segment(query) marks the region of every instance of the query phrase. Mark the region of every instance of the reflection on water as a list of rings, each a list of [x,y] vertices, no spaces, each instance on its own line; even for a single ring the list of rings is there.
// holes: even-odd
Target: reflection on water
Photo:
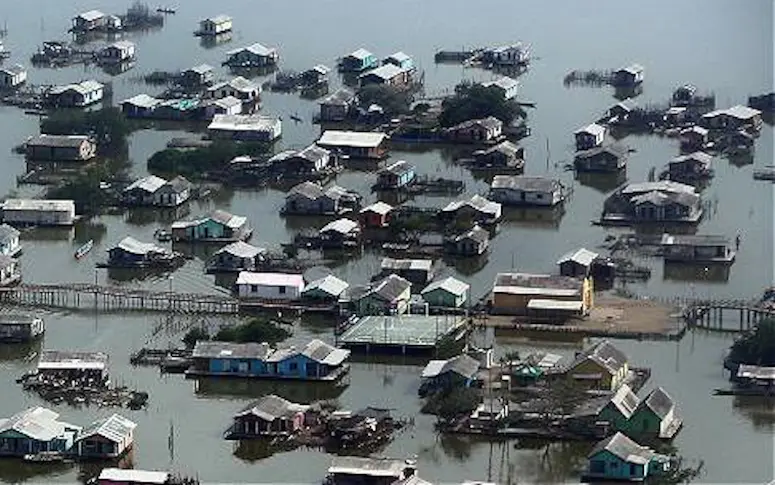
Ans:
[[[590,442],[551,442],[532,440],[521,440],[513,447],[518,448],[525,448],[531,451],[524,454],[520,454],[515,461],[521,477],[530,477],[532,483],[553,484],[576,480],[586,467],[586,458],[595,443]]]
[[[110,267],[106,269],[107,276],[111,281],[120,283],[144,281],[151,279],[162,279],[171,274],[169,268],[120,268]]]
[[[74,463],[32,463],[26,462],[19,458],[4,458],[0,460],[0,480],[9,483],[19,483],[32,480],[41,481],[42,476],[48,478],[42,482],[45,482],[54,477],[68,473],[74,467]]]
[[[338,383],[312,382],[289,382],[285,381],[230,378],[200,378],[195,381],[195,393],[200,397],[250,397],[257,398],[269,394],[275,394],[295,403],[311,403],[315,401],[335,399],[342,395],[348,383],[348,377]]]
[[[733,396],[733,407],[737,413],[747,418],[752,424],[754,429],[761,432],[769,432],[771,435],[775,429],[775,400],[773,397],[755,396]]]
[[[155,223],[169,224],[186,216],[190,213],[190,205],[186,203],[174,208],[141,207],[129,209],[126,214],[126,222],[135,225],[145,225]]]
[[[39,338],[31,342],[16,344],[0,344],[0,361],[29,360],[34,356],[40,352],[42,345],[43,338]]]
[[[75,233],[74,227],[31,227],[22,229],[20,237],[22,241],[26,240],[31,241],[72,241]]]
[[[473,257],[457,257],[447,256],[442,260],[449,266],[451,266],[462,275],[466,276],[470,276],[475,274],[482,270],[487,265],[489,253],[487,252],[481,255]]]
[[[731,265],[715,265],[711,264],[705,265],[701,264],[674,263],[665,261],[664,266],[664,279],[668,280],[685,281],[699,281],[705,283],[725,283],[729,278]]]
[[[200,244],[183,242],[173,242],[171,250],[182,253],[185,257],[190,259],[193,258],[206,262],[212,257],[212,255],[228,243],[198,243]]]
[[[626,182],[627,178],[626,168],[613,173],[577,173],[576,180],[582,185],[594,189],[603,194],[608,194],[621,185]]]
[[[80,245],[85,243],[90,240],[92,240],[96,243],[101,242],[107,234],[107,225],[89,220],[76,224],[74,228],[74,242]]]
[[[258,439],[253,440],[244,440],[234,442],[234,456],[246,462],[251,463],[270,457],[278,450],[270,444],[269,440]]]
[[[232,32],[227,32],[213,36],[200,36],[200,45],[205,48],[209,49],[228,42],[232,40]]]
[[[559,204],[551,208],[532,208],[504,207],[502,223],[510,225],[515,225],[528,228],[535,228],[558,229],[562,218],[565,212],[564,204]]]

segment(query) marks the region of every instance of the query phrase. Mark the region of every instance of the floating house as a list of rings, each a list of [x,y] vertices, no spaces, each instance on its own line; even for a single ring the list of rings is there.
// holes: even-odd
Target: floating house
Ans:
[[[223,98],[211,100],[205,107],[205,118],[212,120],[215,115],[237,115],[242,113],[243,109],[243,102],[238,98],[231,96],[227,96]]]
[[[371,69],[376,68],[379,64],[379,60],[374,54],[363,48],[360,48],[355,51],[341,58],[338,66],[340,72],[353,73],[361,73]]]
[[[334,347],[319,340],[315,339],[299,350],[293,347],[281,348],[273,348],[266,344],[248,343],[235,343],[212,341],[197,341],[192,354],[193,366],[187,373],[193,375],[231,376],[264,379],[279,379],[313,381],[336,381],[349,371],[349,367],[346,363],[351,351]]]
[[[502,207],[500,203],[489,200],[475,193],[470,199],[459,200],[451,202],[444,207],[441,212],[443,217],[463,222],[471,222],[487,224],[491,224],[500,220],[502,215]]]
[[[466,257],[475,256],[479,256],[485,253],[489,249],[490,236],[489,232],[476,224],[472,229],[457,235],[449,241],[446,248],[447,252],[452,254]]]
[[[448,308],[461,308],[469,303],[469,297],[470,285],[451,276],[443,279],[434,281],[428,284],[421,292],[422,299],[431,307]]]
[[[241,271],[235,284],[237,294],[241,298],[247,299],[254,298],[269,300],[297,300],[301,297],[301,293],[304,288],[304,281],[302,275],[298,274],[274,273],[263,273],[257,272]]]
[[[625,431],[634,413],[640,404],[640,399],[636,396],[628,384],[621,384],[609,401],[604,406],[598,414],[598,418],[603,421],[608,422],[613,430],[618,431]]]
[[[48,380],[63,378],[71,379],[80,378],[91,381],[100,385],[108,381],[108,355],[101,352],[76,352],[49,350],[41,351],[37,366],[37,373]]]
[[[136,45],[132,42],[123,40],[112,43],[97,52],[97,57],[100,62],[104,64],[118,64],[134,60],[136,53]]]
[[[272,66],[276,66],[279,60],[279,54],[276,48],[272,47],[267,47],[259,43],[255,43],[248,46],[228,51],[227,53],[228,59],[222,64],[234,68],[259,68]]]
[[[303,299],[308,300],[326,302],[338,302],[343,293],[349,288],[349,284],[333,275],[329,275],[316,279],[306,284],[301,294]]]
[[[383,64],[391,64],[402,69],[407,70],[411,70],[415,68],[414,62],[411,56],[408,55],[401,51],[396,52],[387,57],[383,60]]]
[[[207,217],[191,221],[178,221],[172,224],[171,228],[173,241],[202,242],[225,242],[246,241],[252,234],[252,230],[248,225],[246,217],[234,215],[222,210],[215,210]]]
[[[20,264],[18,260],[9,256],[4,256],[0,255],[0,287],[8,286],[16,284],[21,281],[21,271]]]
[[[328,75],[331,70],[330,68],[322,64],[318,64],[300,74],[300,79],[303,86],[312,87],[327,83],[328,79]]]
[[[489,397],[483,399],[471,413],[469,419],[470,426],[477,428],[492,428],[497,426],[501,423],[508,417],[510,405],[508,401],[502,398],[495,398]]]
[[[59,414],[46,408],[40,407],[33,407],[20,412],[8,418],[0,420],[0,456],[22,457],[41,452],[53,452],[64,453],[70,450],[81,428],[59,420]]]
[[[577,172],[582,173],[615,173],[625,168],[626,166],[629,153],[629,148],[621,144],[615,143],[598,146],[592,148],[576,152],[574,162],[574,166]]]
[[[759,388],[766,390],[775,387],[775,367],[769,366],[760,366],[740,364],[735,372],[730,377],[739,387],[756,389]]]
[[[524,149],[507,140],[484,150],[478,150],[473,153],[473,163],[468,166],[474,170],[484,170],[498,172],[514,172],[521,173],[524,168]]]
[[[434,272],[433,269],[433,260],[429,259],[397,259],[386,257],[381,261],[381,277],[386,277],[393,274],[405,279],[414,284],[425,285],[433,279]]]
[[[390,274],[384,278],[375,282],[359,291],[354,291],[349,296],[355,307],[358,315],[385,315],[402,314],[407,310],[411,294],[411,282],[395,274]]]
[[[377,174],[377,182],[374,187],[376,190],[396,190],[406,188],[416,180],[416,170],[414,166],[403,160],[399,160],[380,170]]]
[[[104,93],[104,85],[96,81],[90,80],[77,83],[52,87],[46,94],[46,99],[49,104],[58,107],[85,107],[96,103],[102,101]]]
[[[593,291],[591,278],[574,278],[557,275],[518,273],[498,273],[493,284],[491,299],[491,312],[495,314],[519,314],[523,315],[539,313],[548,313],[555,312],[557,318],[563,317],[568,318],[586,314],[593,305]]]
[[[521,42],[508,45],[503,45],[485,50],[483,57],[484,62],[495,66],[506,67],[514,67],[528,65],[530,58],[530,46]]]
[[[181,85],[189,87],[200,87],[208,85],[212,83],[214,79],[214,68],[207,64],[201,64],[181,71],[178,80]]]
[[[116,413],[108,417],[97,420],[85,428],[76,438],[73,452],[81,459],[114,459],[123,456],[133,447],[134,439],[134,431],[137,425],[132,421]]]
[[[27,70],[21,65],[17,64],[10,66],[0,68],[0,90],[5,90],[14,89],[19,87],[27,81]]]
[[[241,141],[250,141],[270,143],[275,141],[281,137],[282,133],[282,125],[281,121],[278,117],[261,115],[224,115],[216,114],[208,126],[208,131],[213,138],[226,139]]]
[[[450,141],[460,143],[468,143],[473,144],[495,142],[500,140],[503,136],[503,122],[496,118],[491,116],[486,118],[469,120],[444,130],[445,137]]]
[[[566,377],[589,388],[610,391],[616,391],[629,375],[629,364],[626,355],[607,340],[602,340],[578,353],[568,366],[565,372]]]
[[[211,18],[204,19],[199,22],[199,30],[195,33],[200,36],[216,36],[232,31],[232,18],[226,15],[219,15]]]
[[[184,177],[178,176],[169,181],[156,176],[151,175],[137,180],[124,189],[123,194],[124,202],[130,205],[134,205],[164,207],[177,207],[190,199],[192,184]]]
[[[373,85],[386,86],[397,88],[401,88],[407,86],[412,80],[411,70],[403,69],[393,64],[383,64],[383,65],[362,74],[358,78],[360,87]]]
[[[426,482],[417,483],[411,479],[416,479],[416,465],[415,461],[385,458],[371,458],[351,456],[334,456],[326,478],[326,483],[333,485],[359,484],[366,485],[426,485]]]
[[[592,123],[574,132],[575,144],[578,151],[591,149],[602,145],[606,137],[607,129],[603,126],[596,123]]]
[[[679,136],[681,149],[685,151],[695,150],[701,150],[708,146],[709,140],[709,130],[705,128],[696,125],[689,128],[687,128],[681,131]]]
[[[360,196],[356,193],[335,185],[325,189],[318,183],[307,181],[294,186],[286,197],[282,212],[287,215],[338,215],[348,211],[359,204]]]
[[[0,343],[24,343],[32,341],[42,336],[45,331],[44,319],[33,315],[11,314],[0,314]]]
[[[634,101],[630,99],[627,99],[616,104],[607,111],[608,124],[613,125],[621,125],[626,123],[636,108]]]
[[[131,237],[126,237],[117,244],[108,250],[108,260],[106,266],[117,268],[169,268],[181,260],[180,255],[175,253],[168,249],[160,247],[152,243],[143,243]]]
[[[149,118],[153,116],[157,107],[164,102],[146,94],[139,94],[121,102],[121,110],[127,117],[134,118]]]
[[[585,278],[591,276],[593,264],[599,258],[599,254],[584,248],[578,248],[563,255],[557,262],[559,269],[561,275],[569,277],[578,277]]]
[[[236,241],[216,251],[210,259],[208,263],[208,270],[216,272],[230,272],[255,271],[263,260],[266,253],[265,249],[253,246],[242,241]]]
[[[482,83],[483,87],[497,89],[505,100],[511,100],[516,98],[518,94],[520,85],[517,80],[506,76],[498,76],[495,80]]]
[[[271,394],[262,397],[247,406],[234,415],[232,424],[227,433],[228,439],[252,439],[272,437],[288,437],[305,427],[305,416],[310,406],[291,402],[276,395]]]
[[[670,467],[670,457],[656,453],[652,449],[640,445],[621,433],[617,433],[596,444],[588,456],[588,462],[587,469],[583,476],[583,480],[608,480],[638,482],[642,482],[651,477],[657,477],[669,471]]]
[[[358,222],[346,218],[342,218],[326,224],[319,232],[319,235],[323,248],[334,249],[342,249],[348,247],[352,247],[360,245],[361,228]]]
[[[669,163],[665,171],[661,174],[661,178],[688,184],[695,183],[712,177],[714,172],[711,166],[713,156],[701,151],[697,151],[692,153],[673,158]]]
[[[361,224],[366,228],[381,228],[388,227],[390,220],[390,215],[393,210],[393,206],[381,201],[375,203],[361,209],[360,216]]]
[[[333,157],[331,151],[314,144],[313,144],[301,150],[288,150],[275,155],[269,159],[267,163],[271,165],[271,170],[275,173],[281,173],[286,177],[299,178],[322,172],[331,166]]]
[[[604,203],[602,222],[612,224],[620,223],[624,224],[677,222],[684,223],[697,223],[701,218],[703,211],[700,197],[695,187],[672,181],[659,181],[627,184],[616,190]]]
[[[514,176],[504,175],[496,175],[491,182],[488,197],[491,201],[510,206],[523,206],[552,207],[561,203],[565,200],[565,192],[561,183],[557,180],[542,177],[518,175]]]
[[[16,256],[21,252],[22,248],[19,237],[21,232],[9,225],[4,223],[5,224],[0,224],[0,255],[12,257]]]
[[[676,407],[672,399],[663,388],[659,387],[654,389],[641,401],[629,420],[627,428],[628,433],[634,436],[665,439],[671,439],[680,428],[682,423],[676,412]]]
[[[745,106],[737,105],[727,109],[718,110],[707,113],[702,116],[701,123],[704,127],[713,130],[721,130],[734,132],[740,130],[747,130],[753,132],[757,132],[761,129],[762,123],[761,111]]]
[[[736,252],[732,247],[729,239],[725,236],[713,235],[679,235],[663,234],[661,241],[663,256],[666,262],[694,263],[708,264],[715,263],[730,264],[735,260]]]
[[[359,159],[382,160],[387,154],[387,135],[380,132],[361,132],[330,130],[325,130],[316,144],[327,149],[336,151],[346,158]]]
[[[56,135],[42,134],[28,140],[25,144],[26,157],[30,160],[40,161],[63,162],[81,162],[90,160],[96,156],[97,152],[97,145],[89,136],[83,135]]]
[[[221,82],[207,88],[207,97],[213,99],[222,99],[230,96],[239,99],[245,103],[257,101],[262,91],[261,85],[247,79],[241,76],[237,76],[227,81]]]
[[[132,469],[108,468],[103,468],[97,479],[96,485],[173,485],[176,483],[170,472],[158,471],[151,471]]]
[[[320,109],[319,116],[319,122],[339,122],[344,121],[350,117],[357,105],[357,97],[354,92],[344,87],[342,87],[319,102]]]
[[[638,64],[632,64],[623,68],[616,70],[613,74],[612,84],[617,87],[628,88],[634,87],[642,83],[644,79],[644,67]]]
[[[102,12],[98,10],[91,10],[79,14],[73,17],[71,31],[76,32],[87,32],[101,29],[105,27],[107,22],[107,16]]]
[[[467,355],[463,354],[452,358],[444,360],[431,360],[422,371],[421,376],[423,380],[419,392],[421,396],[435,392],[444,391],[455,388],[471,386],[477,379],[480,366],[479,361]]]
[[[74,200],[26,199],[7,199],[0,206],[3,222],[15,226],[26,226],[30,225],[43,226],[72,226],[76,220]]]

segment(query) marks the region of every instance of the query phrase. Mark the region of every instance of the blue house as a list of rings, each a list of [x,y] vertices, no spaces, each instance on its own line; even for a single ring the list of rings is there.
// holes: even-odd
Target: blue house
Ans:
[[[374,54],[363,48],[359,48],[359,49],[341,58],[339,64],[339,68],[340,72],[345,72],[358,73],[375,68],[379,65],[379,60]]]
[[[431,393],[451,389],[457,387],[469,387],[476,381],[480,365],[479,361],[467,355],[463,354],[446,360],[431,360],[426,366],[421,375],[423,381],[419,390],[420,397]]]
[[[416,179],[416,170],[414,166],[405,161],[400,160],[379,171],[377,177],[377,182],[374,188],[378,190],[394,190],[404,188],[411,184]]]
[[[617,433],[596,444],[588,456],[588,467],[583,479],[594,480],[643,481],[652,476],[656,476],[668,472],[670,465],[670,457],[655,452],[651,449],[640,445],[618,431]]]
[[[173,241],[183,241],[194,242],[199,241],[226,242],[245,241],[251,236],[252,232],[247,223],[246,217],[234,215],[222,210],[215,210],[207,217],[190,221],[178,221],[172,224],[171,229]]]
[[[407,70],[412,70],[415,68],[413,58],[401,51],[399,51],[391,55],[384,59],[383,64],[392,64],[402,69]]]
[[[71,448],[81,428],[58,420],[59,414],[51,410],[41,407],[33,407],[19,413],[7,419],[0,419],[0,456],[6,456],[23,457],[24,455],[42,452],[58,452],[65,453]]]
[[[334,347],[316,339],[308,343],[303,349],[299,350],[294,347],[280,348],[272,348],[268,344],[248,343],[234,343],[214,341],[198,341],[192,354],[193,366],[187,373],[196,376],[204,375],[245,377],[249,378],[327,381],[335,381],[348,372],[350,367],[344,362],[349,358],[350,351]]]

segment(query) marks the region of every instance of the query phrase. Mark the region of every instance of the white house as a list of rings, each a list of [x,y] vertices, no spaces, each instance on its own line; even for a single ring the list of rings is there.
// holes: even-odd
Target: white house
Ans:
[[[211,18],[204,19],[199,22],[199,29],[197,33],[198,35],[207,36],[215,36],[232,30],[232,18],[226,15],[219,15]]]
[[[303,276],[299,274],[271,273],[260,273],[243,271],[239,273],[236,283],[237,294],[241,298],[253,298],[283,300],[294,300],[299,299],[304,288],[304,283]]]
[[[261,115],[215,115],[212,121],[208,126],[208,130],[212,137],[246,141],[255,141],[270,142],[279,138],[282,133],[282,127],[281,120],[277,117]]]
[[[241,76],[238,76],[228,81],[219,83],[209,88],[208,89],[208,96],[213,99],[218,99],[225,98],[229,96],[234,97],[243,101],[253,101],[258,99],[262,89],[260,85],[249,80]]]
[[[587,150],[602,145],[606,135],[606,129],[604,126],[594,123],[593,123],[578,130],[574,133],[575,141],[577,150]]]
[[[14,257],[20,252],[22,248],[19,240],[20,232],[13,227],[7,224],[0,224],[0,255]]]
[[[109,64],[120,64],[118,63],[129,61],[135,58],[135,43],[128,41],[117,41],[105,47],[98,52],[99,59],[104,63]]]
[[[502,76],[492,81],[481,83],[485,87],[490,87],[498,89],[506,100],[510,100],[517,97],[520,85],[518,81],[512,78],[506,76]]]
[[[10,89],[15,88],[27,81],[27,70],[22,65],[16,64],[16,65],[5,67],[0,70],[0,88],[5,89]]]
[[[2,221],[11,225],[38,225],[61,226],[72,226],[75,220],[75,204],[73,200],[18,199],[7,199],[0,207],[2,215]]]
[[[103,99],[104,91],[104,85],[96,81],[88,80],[83,82],[53,87],[48,91],[48,101],[52,104],[59,107],[84,107],[98,102]]]
[[[496,175],[490,185],[489,199],[505,205],[544,206],[550,207],[558,204],[564,200],[564,192],[560,181],[543,177]]]

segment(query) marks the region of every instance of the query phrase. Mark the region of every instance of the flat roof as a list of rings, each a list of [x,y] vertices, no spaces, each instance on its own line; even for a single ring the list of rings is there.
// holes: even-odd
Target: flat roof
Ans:
[[[260,273],[243,271],[240,272],[236,282],[237,285],[249,284],[250,285],[275,286],[291,286],[303,288],[304,284],[303,276],[299,274],[273,273]]]
[[[562,301],[547,299],[532,299],[528,302],[527,309],[545,310],[566,311],[574,312],[583,310],[583,303],[580,301]]]
[[[107,354],[100,352],[73,352],[46,350],[41,353],[37,367],[40,370],[75,369],[106,369],[108,358]]]
[[[74,200],[24,199],[7,199],[2,204],[2,209],[7,211],[12,210],[48,211],[70,211],[74,212],[75,208]]]
[[[98,479],[120,483],[128,483],[157,484],[162,485],[166,483],[170,475],[168,472],[156,471],[150,471],[130,469],[106,468],[101,471]]]
[[[417,347],[433,347],[441,338],[459,328],[464,322],[464,317],[452,315],[427,316],[423,315],[400,315],[396,316],[366,316],[361,318],[341,335],[338,341],[341,346],[370,344],[385,345],[403,345]]]
[[[386,139],[387,135],[380,132],[360,132],[350,131],[326,130],[322,135],[317,143],[321,145],[372,148],[378,147]]]

